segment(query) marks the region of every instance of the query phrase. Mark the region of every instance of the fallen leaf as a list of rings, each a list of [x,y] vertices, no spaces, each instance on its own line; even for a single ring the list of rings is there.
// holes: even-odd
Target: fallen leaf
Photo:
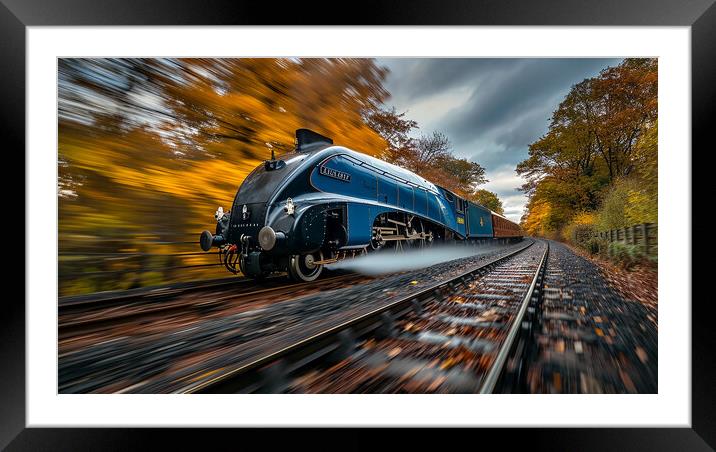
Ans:
[[[637,346],[635,351],[636,351],[637,356],[638,356],[642,363],[646,363],[648,361],[648,357],[644,349],[638,346]]]

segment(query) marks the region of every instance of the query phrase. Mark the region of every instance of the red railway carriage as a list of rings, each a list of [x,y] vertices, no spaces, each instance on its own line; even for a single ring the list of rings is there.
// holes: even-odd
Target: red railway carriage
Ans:
[[[491,212],[493,228],[493,236],[497,238],[506,238],[521,237],[523,236],[523,232],[519,226],[513,222],[498,214],[494,212]]]

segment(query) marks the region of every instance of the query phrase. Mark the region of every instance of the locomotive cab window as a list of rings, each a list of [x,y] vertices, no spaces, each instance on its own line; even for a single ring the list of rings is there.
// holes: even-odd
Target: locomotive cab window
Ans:
[[[456,207],[456,211],[459,213],[464,213],[466,205],[466,201],[460,198],[457,199]]]

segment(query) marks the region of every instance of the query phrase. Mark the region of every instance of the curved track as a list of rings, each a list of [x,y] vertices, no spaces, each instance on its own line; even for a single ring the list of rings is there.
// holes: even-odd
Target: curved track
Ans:
[[[412,271],[398,272],[372,277],[349,275],[351,279],[327,278],[310,285],[295,285],[269,290],[246,290],[253,295],[241,295],[230,289],[212,290],[195,290],[155,303],[144,300],[136,300],[141,315],[128,315],[126,303],[103,308],[104,315],[75,311],[91,318],[73,318],[81,322],[60,329],[58,385],[60,393],[111,392],[140,392],[144,393],[191,392],[208,382],[334,327],[389,305],[402,298],[420,293],[466,273],[466,269],[480,268],[525,247],[526,242],[508,246],[476,250],[475,254]],[[153,306],[163,304],[176,305],[172,307]]]
[[[148,291],[139,295],[102,299],[67,302],[59,305],[58,320],[59,340],[75,335],[120,326],[126,321],[133,321],[139,318],[144,322],[151,322],[153,317],[179,314],[192,315],[196,313],[205,314],[219,310],[225,307],[240,304],[245,308],[254,308],[278,300],[293,297],[299,294],[305,294],[354,284],[371,279],[363,275],[339,273],[332,276],[326,277],[310,283],[296,283],[281,277],[275,277],[262,281],[246,279],[235,280],[231,282],[201,282],[187,287]]]
[[[543,270],[548,248],[547,242],[538,241],[457,276],[315,334],[310,337],[233,369],[218,374],[190,387],[184,392],[318,392],[323,393],[358,392],[492,392],[503,370],[526,309]]]

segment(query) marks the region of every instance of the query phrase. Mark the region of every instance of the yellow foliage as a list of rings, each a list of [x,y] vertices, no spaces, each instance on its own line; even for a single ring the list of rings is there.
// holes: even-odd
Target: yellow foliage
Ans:
[[[386,98],[381,83],[383,74],[371,60],[280,59],[260,58],[223,60],[180,60],[168,64],[155,60],[136,64],[144,65],[137,96],[123,90],[123,77],[135,77],[138,72],[107,60],[76,60],[60,63],[62,108],[59,123],[58,152],[59,250],[62,257],[84,253],[115,253],[130,250],[155,256],[144,259],[87,260],[84,265],[77,259],[60,259],[60,294],[125,288],[181,278],[188,271],[133,272],[137,269],[178,267],[217,261],[215,254],[196,255],[198,235],[204,229],[214,229],[213,213],[219,205],[229,210],[236,192],[245,177],[274,151],[278,155],[293,150],[295,129],[308,127],[332,138],[337,143],[374,156],[386,148],[386,141],[363,120],[362,114]],[[134,243],[140,238],[180,243],[159,247]],[[139,106],[141,99],[150,98],[149,92],[162,100],[162,109],[152,103]],[[124,273],[103,277],[81,279],[83,274],[100,274],[119,269]],[[208,266],[200,271],[217,277],[226,275],[225,270]],[[163,253],[188,253],[180,258],[163,257]],[[114,84],[105,84],[108,73],[117,77]],[[168,70],[183,80],[162,77]],[[126,105],[126,110],[117,111],[116,105]]]
[[[595,220],[595,214],[592,212],[580,212],[572,219],[572,224],[579,225],[590,225],[594,224]]]
[[[528,235],[533,236],[546,236],[550,231],[547,227],[548,222],[552,209],[551,205],[548,201],[540,199],[530,204],[528,213],[522,226]]]

